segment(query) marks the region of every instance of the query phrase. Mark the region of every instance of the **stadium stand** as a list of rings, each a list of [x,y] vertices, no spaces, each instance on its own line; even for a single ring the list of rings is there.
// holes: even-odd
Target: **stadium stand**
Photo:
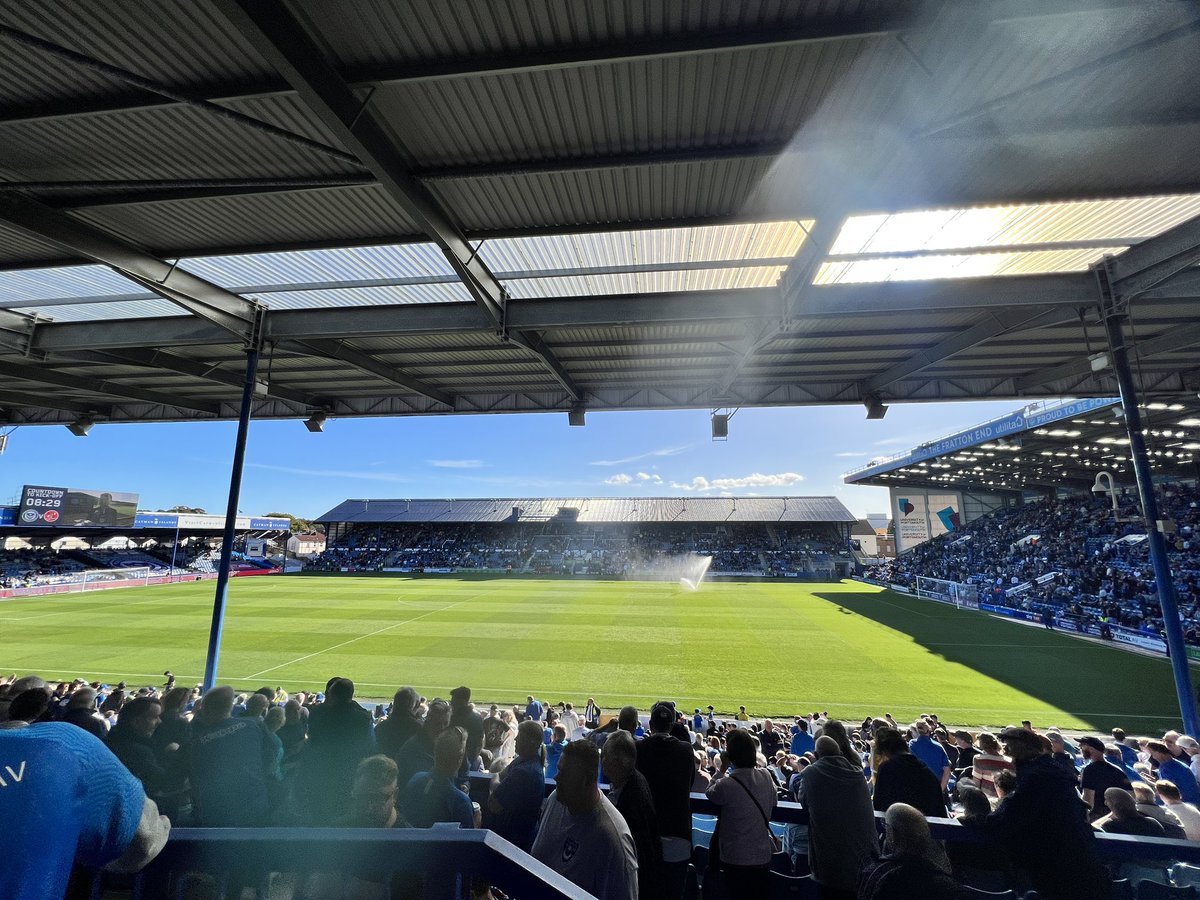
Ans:
[[[870,579],[915,589],[917,575],[975,585],[980,600],[1052,616],[1082,630],[1086,625],[1118,625],[1159,636],[1163,625],[1146,546],[1144,529],[1136,512],[1136,497],[1126,494],[1119,498],[1119,516],[1115,517],[1109,499],[1084,496],[1034,502],[977,519],[961,529],[933,539],[870,572]],[[1163,518],[1171,527],[1167,542],[1187,642],[1200,644],[1200,543],[1196,539],[1200,523],[1200,490],[1194,485],[1166,485],[1161,492]]]
[[[500,500],[349,500],[319,518],[329,532],[329,546],[305,565],[309,571],[503,571],[607,577],[659,575],[673,570],[680,557],[712,557],[708,573],[825,579],[847,576],[853,569],[848,527],[856,518],[835,498],[782,497],[727,499],[644,498],[637,500],[528,498]]]
[[[148,867],[139,889],[159,896],[184,886],[204,897],[233,877],[282,897],[324,896],[388,885],[400,893],[466,875],[505,891],[524,884],[527,896],[575,896],[548,872],[553,869],[596,896],[637,896],[609,866],[573,865],[558,852],[554,800],[541,812],[547,792],[595,789],[595,760],[601,757],[621,793],[569,801],[609,811],[612,831],[588,832],[581,853],[636,857],[642,879],[665,885],[672,863],[661,856],[683,846],[681,877],[709,885],[749,875],[729,862],[748,852],[761,878],[810,878],[814,889],[881,877],[882,869],[904,863],[903,827],[945,842],[915,874],[918,884],[994,891],[1035,889],[1045,897],[1104,896],[1112,878],[1185,885],[1200,860],[1200,742],[1176,732],[1140,737],[1082,735],[1010,727],[997,734],[950,731],[935,714],[904,724],[885,716],[843,723],[820,713],[799,713],[791,725],[678,712],[670,701],[596,717],[590,730],[565,703],[475,708],[465,687],[453,691],[450,704],[405,687],[375,715],[355,701],[352,681],[332,677],[321,692],[288,693],[268,686],[248,695],[221,686],[204,695],[169,678],[161,687],[0,677],[0,761],[26,741],[81,728],[105,742],[85,745],[94,770],[111,751],[136,780],[137,803],[147,796],[176,829],[168,853]],[[545,867],[512,856],[510,843],[490,844],[500,859],[484,859],[464,832],[445,835],[450,857],[421,857],[412,826],[460,819],[463,830],[485,829],[527,848]],[[738,825],[734,783],[751,776],[784,851],[774,851],[756,813]],[[627,794],[631,783],[654,798],[656,809],[678,809],[690,823],[679,846],[666,819],[634,815]],[[328,827],[354,827],[369,853],[303,853],[309,841],[330,844]],[[847,816],[864,817],[871,836],[890,823],[881,849],[872,838],[847,857]],[[0,872],[0,887],[37,871],[43,854],[32,854]],[[712,813],[722,816],[722,864],[712,861]],[[415,881],[406,862],[415,854],[426,860],[425,875]],[[559,760],[557,781],[546,776],[547,749]],[[48,790],[44,780],[19,783],[34,794]],[[233,849],[262,848],[241,861]],[[380,853],[396,861],[380,866]]]

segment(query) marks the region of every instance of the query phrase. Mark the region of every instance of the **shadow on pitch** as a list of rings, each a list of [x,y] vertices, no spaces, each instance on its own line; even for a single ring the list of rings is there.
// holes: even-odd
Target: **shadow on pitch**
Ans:
[[[1061,633],[1007,622],[977,611],[961,610],[887,591],[879,593],[813,593],[846,614],[860,615],[905,635],[937,657],[962,665],[1064,711],[1104,731],[1119,725],[1131,734],[1160,733],[1163,728],[1177,727],[1178,712],[1172,714],[1174,689],[1169,662],[1084,641]],[[972,697],[964,684],[964,695],[945,698],[946,707],[988,706],[987,702]],[[1035,728],[1055,723],[1035,721]],[[997,726],[1016,723],[998,722]]]

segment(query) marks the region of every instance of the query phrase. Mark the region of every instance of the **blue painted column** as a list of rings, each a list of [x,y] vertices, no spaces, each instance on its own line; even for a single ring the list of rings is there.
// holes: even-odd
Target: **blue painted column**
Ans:
[[[1147,531],[1150,557],[1153,568],[1182,720],[1187,735],[1200,734],[1200,727],[1174,584],[1168,561],[1164,536],[1159,527],[1159,513],[1153,487],[1152,475],[1143,432],[1144,428],[1123,334],[1124,313],[1109,311],[1104,320],[1114,370],[1117,377],[1138,492]]]
[[[210,630],[203,683],[203,691],[208,691],[216,684],[230,570],[248,430],[260,351],[257,340],[247,349],[247,362],[232,465],[227,507]]]

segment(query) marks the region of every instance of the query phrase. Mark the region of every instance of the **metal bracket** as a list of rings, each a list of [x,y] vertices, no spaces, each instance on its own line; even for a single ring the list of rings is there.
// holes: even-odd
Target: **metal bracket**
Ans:
[[[1091,268],[1096,281],[1100,297],[1098,308],[1101,322],[1113,316],[1124,316],[1129,302],[1117,295],[1113,287],[1114,280],[1113,265],[1114,257],[1106,254],[1101,260],[1093,264]]]
[[[255,306],[254,315],[249,334],[245,342],[245,348],[246,352],[253,350],[261,353],[265,343],[267,308],[260,304]]]

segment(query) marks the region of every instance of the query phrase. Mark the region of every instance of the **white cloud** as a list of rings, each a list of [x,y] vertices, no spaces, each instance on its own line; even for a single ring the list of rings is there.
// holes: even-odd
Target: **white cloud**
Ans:
[[[631,456],[618,459],[593,461],[590,465],[607,467],[622,465],[648,458],[673,456],[688,450],[690,445],[681,446],[662,448]]]
[[[867,452],[861,452],[851,451],[849,452],[839,452],[835,454],[836,457],[845,458],[863,457],[871,455]]]
[[[624,473],[620,473],[610,477],[604,481],[605,484],[614,485],[629,485],[634,479],[629,475]]]
[[[907,437],[891,437],[876,441],[874,445],[877,446],[902,445],[910,443],[912,439]]]
[[[774,488],[790,486],[804,480],[804,476],[793,472],[774,474],[753,473],[749,475],[735,478],[729,477],[710,479],[700,476],[695,476],[690,483],[671,482],[671,486],[677,489],[700,492],[725,491],[750,487],[769,487]]]
[[[296,475],[356,479],[391,482],[408,482],[411,480],[404,476],[388,473],[346,470],[320,470],[247,462],[247,467],[279,472]]]
[[[477,469],[485,466],[484,461],[477,459],[448,459],[440,460],[432,459],[427,461],[429,465],[440,468],[463,469]]]
[[[642,472],[638,472],[636,475],[637,480],[641,482],[648,482],[654,484],[662,484],[663,482],[662,478],[657,474]]]

